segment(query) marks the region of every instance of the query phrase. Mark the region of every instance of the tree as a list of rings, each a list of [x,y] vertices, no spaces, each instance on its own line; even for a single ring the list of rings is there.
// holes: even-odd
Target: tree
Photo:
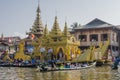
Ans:
[[[74,22],[71,26],[73,29],[79,26],[77,22]]]
[[[76,23],[78,22],[74,22],[71,26],[73,29],[78,27],[82,27],[81,24]]]

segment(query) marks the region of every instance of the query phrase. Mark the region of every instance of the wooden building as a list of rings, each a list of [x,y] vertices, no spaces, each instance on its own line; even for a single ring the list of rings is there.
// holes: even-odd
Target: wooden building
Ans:
[[[85,25],[75,27],[70,30],[71,33],[75,35],[73,36],[77,37],[75,38],[80,41],[80,46],[79,46],[82,50],[87,48],[91,46],[91,45],[95,45],[97,48],[99,45],[99,43],[101,43],[105,44],[107,40],[108,41],[109,39],[110,43],[108,47],[108,50],[112,55],[116,57],[117,56],[119,55],[120,51],[120,30],[119,26],[116,26],[103,21],[97,18],[93,20]]]

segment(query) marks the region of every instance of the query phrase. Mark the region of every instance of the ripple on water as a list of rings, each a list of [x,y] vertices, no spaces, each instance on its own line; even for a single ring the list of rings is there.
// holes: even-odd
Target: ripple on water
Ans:
[[[111,70],[111,68],[109,67],[100,67],[89,69],[80,70],[66,71],[49,72],[43,73],[39,72],[35,72],[35,69],[33,68],[9,68],[5,67],[7,68],[0,67],[0,80],[119,80],[120,78],[120,74],[118,74],[117,70]]]
[[[16,74],[14,70],[15,69],[9,68],[3,67],[5,68],[1,67],[0,68],[0,80],[15,80]]]

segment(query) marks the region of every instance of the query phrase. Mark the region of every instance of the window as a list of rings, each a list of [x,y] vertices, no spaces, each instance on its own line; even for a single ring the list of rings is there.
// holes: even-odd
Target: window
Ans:
[[[79,35],[79,37],[80,41],[85,42],[83,41],[87,41],[87,35]]]
[[[108,34],[101,34],[101,41],[107,41],[108,39]]]
[[[98,34],[93,34],[91,35],[90,36],[90,41],[98,41]]]

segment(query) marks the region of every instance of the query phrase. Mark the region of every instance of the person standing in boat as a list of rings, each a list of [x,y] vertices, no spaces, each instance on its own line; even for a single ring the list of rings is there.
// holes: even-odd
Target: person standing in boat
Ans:
[[[47,56],[48,62],[52,60],[53,49],[51,47],[50,49],[49,47]]]
[[[57,59],[60,61],[64,61],[64,55],[62,49],[61,47],[57,56]]]
[[[50,64],[52,69],[54,69],[55,65],[55,56],[53,54],[53,49],[51,48],[48,49],[47,59],[49,64]]]
[[[119,61],[117,66],[118,68],[118,73],[120,73],[120,61]]]

